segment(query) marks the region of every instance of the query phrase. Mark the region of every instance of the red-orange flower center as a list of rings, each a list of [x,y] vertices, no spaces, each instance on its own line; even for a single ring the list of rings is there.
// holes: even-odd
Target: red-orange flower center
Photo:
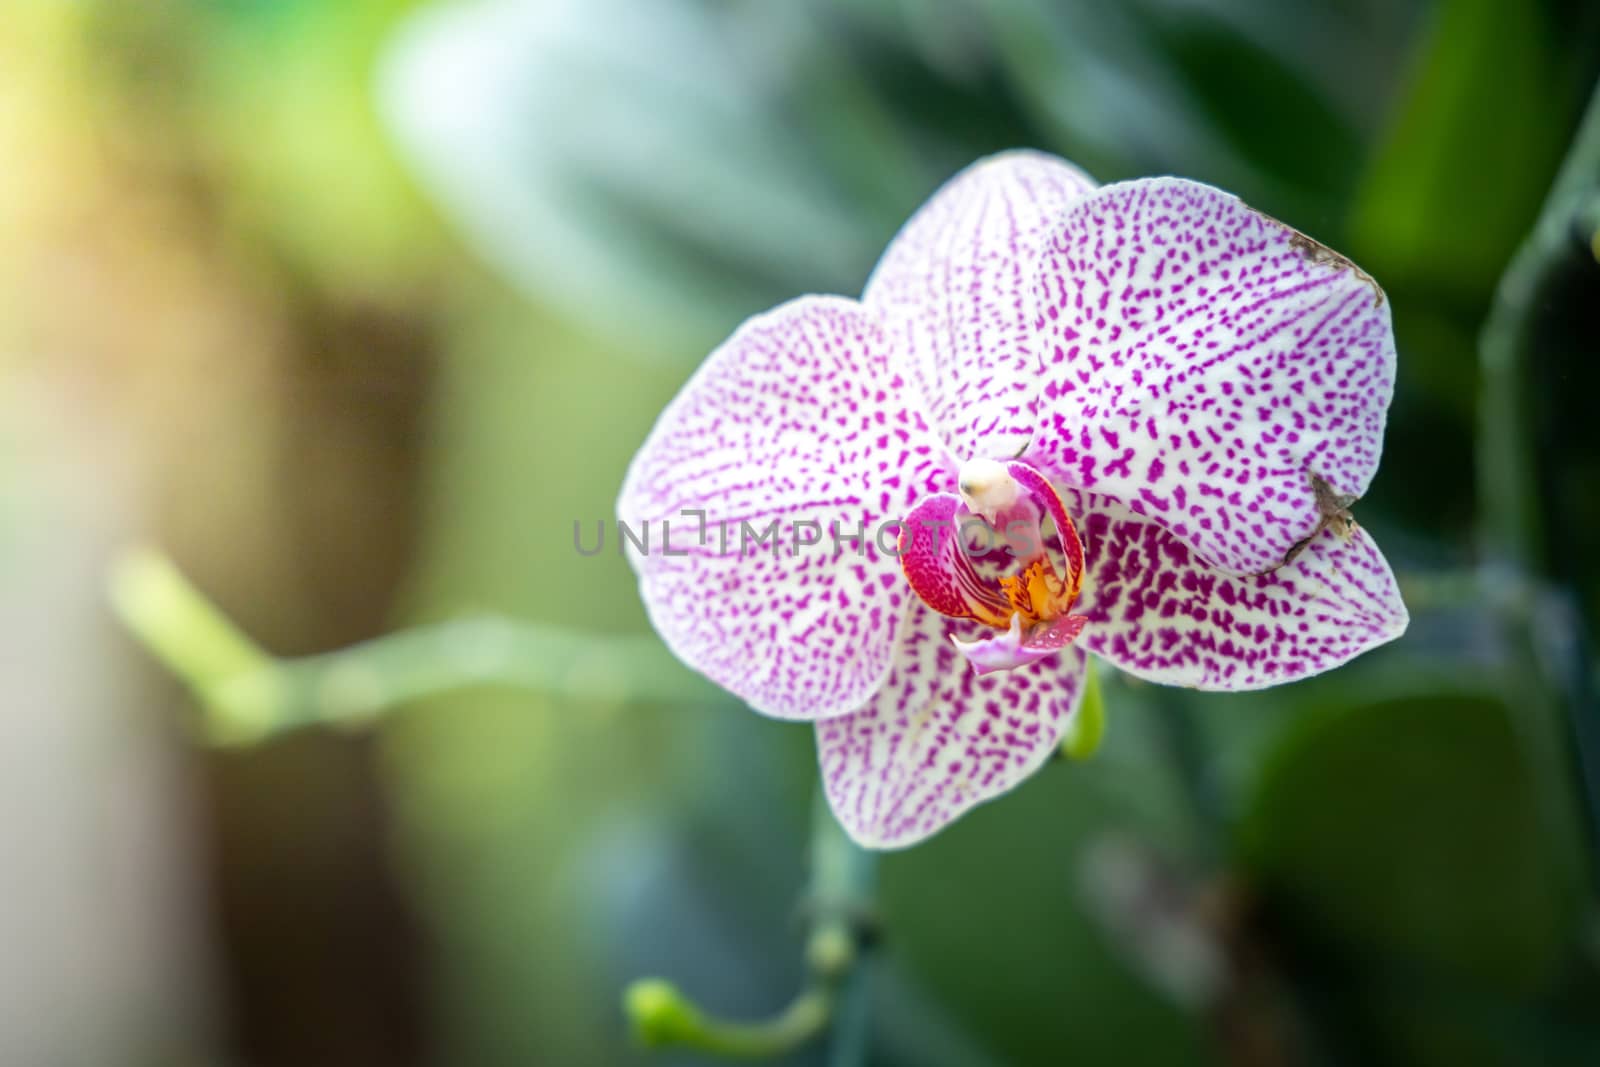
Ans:
[[[1083,550],[1077,531],[1057,492],[1042,475],[1024,463],[977,460],[963,467],[959,480],[962,494],[937,494],[920,502],[904,520],[900,538],[901,565],[913,590],[930,608],[949,617],[972,619],[1004,633],[974,642],[955,641],[980,672],[1016,667],[1055,652],[1075,638],[1086,620],[1069,614],[1081,588],[1084,569]],[[1053,525],[1061,566],[1052,559],[1043,524],[1047,518]],[[993,575],[996,552],[1010,556],[1010,573]]]

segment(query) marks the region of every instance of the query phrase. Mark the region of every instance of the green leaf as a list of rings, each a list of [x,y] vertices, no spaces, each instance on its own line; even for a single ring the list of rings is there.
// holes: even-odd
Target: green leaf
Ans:
[[[1297,724],[1267,758],[1241,824],[1243,860],[1264,893],[1267,905],[1305,944],[1334,952],[1356,966],[1375,960],[1512,992],[1529,990],[1549,975],[1572,928],[1573,909],[1538,813],[1535,786],[1503,704],[1481,696],[1436,696],[1385,701],[1313,714]]]
[[[1418,55],[1410,87],[1369,174],[1351,222],[1354,254],[1378,277],[1393,281],[1420,277],[1462,295],[1487,292],[1532,221],[1568,137],[1581,98],[1572,56],[1549,5],[1536,3],[1505,4],[1494,0],[1447,0],[1437,8]]]

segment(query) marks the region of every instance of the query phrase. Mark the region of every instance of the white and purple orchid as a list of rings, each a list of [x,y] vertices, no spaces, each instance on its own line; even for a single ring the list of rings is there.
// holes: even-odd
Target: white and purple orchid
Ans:
[[[657,531],[650,550],[630,552],[653,625],[684,661],[768,716],[814,722],[825,789],[839,821],[863,846],[910,846],[1025,779],[1055,751],[1083,695],[1087,652],[1151,682],[1230,692],[1285,683],[1327,670],[1403,633],[1408,617],[1387,562],[1347,510],[1375,475],[1396,363],[1390,317],[1381,289],[1348,261],[1218,189],[1164,177],[1100,186],[1058,158],[1020,150],[980,161],[949,181],[889,245],[860,300],[808,295],[749,320],[715,351],[665,411],[629,469],[617,511],[633,531]]]

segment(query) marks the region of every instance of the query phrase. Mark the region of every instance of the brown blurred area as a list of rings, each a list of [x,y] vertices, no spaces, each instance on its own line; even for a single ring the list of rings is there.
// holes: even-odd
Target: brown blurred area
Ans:
[[[15,540],[4,597],[6,739],[0,825],[7,903],[0,924],[20,926],[0,975],[0,1061],[16,1064],[182,1062],[191,1057],[262,1064],[420,1063],[428,1044],[420,961],[428,953],[410,905],[396,888],[389,819],[369,738],[318,733],[242,751],[209,753],[186,743],[190,699],[110,628],[98,586],[112,552],[133,541],[156,540],[269,649],[302,654],[382,632],[415,547],[420,453],[434,359],[426,276],[329,280],[329,272],[271,226],[272,205],[250,203],[238,146],[217,137],[199,108],[205,75],[170,24],[180,6],[156,4],[10,13],[0,47],[0,229],[0,432],[34,477],[8,492],[7,534]],[[124,667],[114,685],[80,668],[107,645]]]

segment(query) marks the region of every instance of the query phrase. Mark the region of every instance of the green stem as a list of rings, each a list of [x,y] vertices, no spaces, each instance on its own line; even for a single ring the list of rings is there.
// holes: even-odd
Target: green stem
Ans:
[[[1600,92],[1597,88],[1534,227],[1514,256],[1498,286],[1479,341],[1483,377],[1480,412],[1479,487],[1483,512],[1481,523],[1489,591],[1497,593],[1502,582],[1534,589],[1530,611],[1505,615],[1508,634],[1520,666],[1515,690],[1508,695],[1535,779],[1543,791],[1541,808],[1551,833],[1570,841],[1575,817],[1571,804],[1571,765],[1563,753],[1563,708],[1586,786],[1589,829],[1595,861],[1600,862],[1600,744],[1587,685],[1582,682],[1585,651],[1576,637],[1577,614],[1538,583],[1547,571],[1535,429],[1534,386],[1539,367],[1539,328],[1555,292],[1578,271],[1593,271],[1597,235],[1596,205],[1600,200]]]
[[[1488,549],[1525,565],[1537,567],[1541,560],[1537,469],[1529,425],[1531,381],[1538,323],[1549,291],[1576,266],[1593,266],[1594,206],[1600,191],[1600,94],[1598,90],[1588,109],[1532,231],[1519,248],[1500,281],[1479,340],[1483,380],[1479,428],[1485,445],[1479,456],[1479,485],[1486,511],[1483,525]]]
[[[1077,711],[1069,721],[1060,746],[1060,753],[1070,759],[1081,761],[1089,759],[1098,751],[1103,740],[1106,726],[1106,715],[1103,696],[1095,659],[1086,657],[1085,670],[1084,695]]]
[[[1161,701],[1156,709],[1168,762],[1186,804],[1204,860],[1215,861],[1222,855],[1226,830],[1224,811],[1213,766],[1201,725],[1190,702],[1184,696],[1174,694]]]
[[[651,639],[597,638],[542,625],[494,618],[449,621],[405,630],[327,654],[291,659],[274,657],[248,638],[163,555],[147,548],[126,552],[114,565],[107,584],[111,606],[131,634],[193,690],[206,712],[207,734],[216,743],[249,743],[300,727],[364,721],[379,712],[428,696],[472,685],[498,684],[584,699],[697,699],[704,690]],[[806,946],[809,984],[782,1013],[764,1022],[730,1022],[706,1015],[663,980],[637,981],[627,992],[624,1004],[642,1039],[650,1045],[683,1045],[722,1055],[751,1058],[772,1057],[809,1042],[834,1026],[833,1062],[840,1067],[857,1067],[864,1062],[867,1033],[866,983],[863,962],[876,859],[850,841],[819,797],[812,833],[811,932]]]
[[[864,956],[877,857],[850,842],[820,797],[811,830],[813,873],[808,903],[812,924],[806,947],[809,982],[785,1010],[767,1021],[729,1021],[707,1013],[664,978],[637,980],[624,994],[624,1008],[640,1041],[650,1048],[683,1047],[734,1058],[770,1058],[791,1052],[832,1029],[831,1067],[860,1067],[865,1061],[869,1024]]]
[[[170,559],[150,548],[129,549],[114,563],[108,581],[108,596],[121,621],[149,650],[194,687],[207,691],[231,678],[253,673],[270,665],[272,657],[253,642],[183,576]]]
[[[802,992],[784,1011],[770,1019],[750,1022],[727,1021],[708,1016],[663,979],[646,979],[633,983],[624,995],[624,1009],[642,1043],[654,1049],[679,1046],[730,1058],[762,1059],[780,1056],[811,1041],[827,1029],[832,1013],[831,995],[825,989],[815,988]]]
[[[247,637],[164,556],[150,549],[128,551],[113,567],[108,585],[112,606],[132,635],[194,691],[204,710],[206,734],[216,744],[245,744],[305,726],[358,723],[419,699],[471,686],[501,685],[585,701],[642,699],[691,700],[704,696],[704,687],[670,657],[653,637],[617,638],[588,635],[553,626],[493,617],[452,620],[403,630],[326,654],[286,659],[272,656]]]
[[[813,876],[810,896],[815,925],[806,951],[811,972],[835,991],[829,1067],[861,1067],[866,1061],[870,1032],[870,963],[862,951],[877,922],[871,911],[876,881],[877,855],[858,847],[843,831],[820,790],[813,809],[812,848]]]

